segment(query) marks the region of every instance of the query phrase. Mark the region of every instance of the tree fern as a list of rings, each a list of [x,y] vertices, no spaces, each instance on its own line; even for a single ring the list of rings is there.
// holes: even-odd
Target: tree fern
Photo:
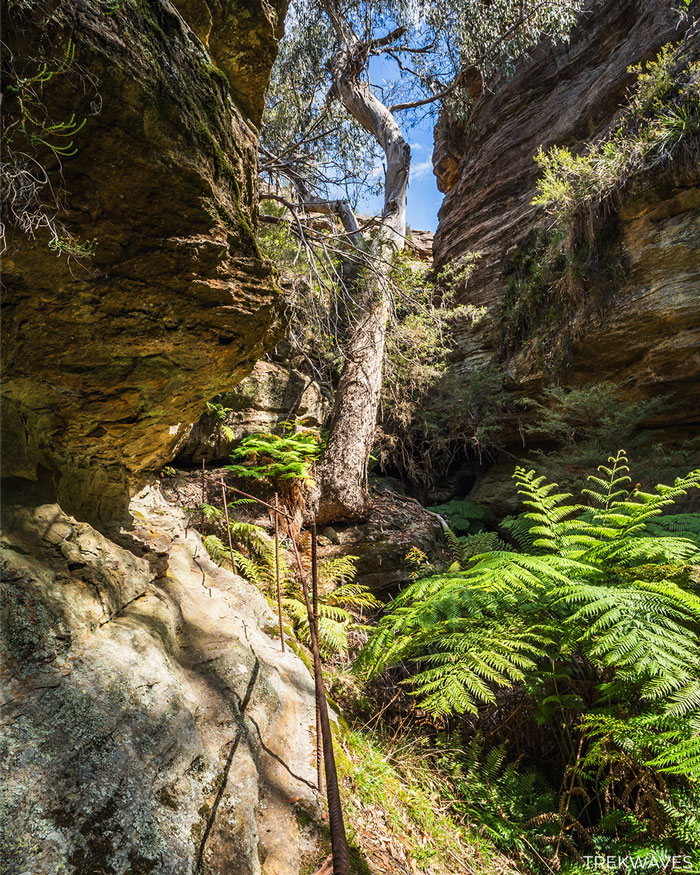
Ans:
[[[679,497],[700,484],[700,470],[647,494],[632,488],[625,452],[621,451],[591,477],[585,494],[591,506],[577,504],[534,471],[516,467],[514,478],[527,510],[517,528],[527,552],[491,551],[479,557],[473,566],[418,580],[393,601],[359,658],[358,665],[371,677],[386,666],[411,658],[420,666],[410,683],[425,708],[436,715],[475,710],[480,702],[493,701],[496,687],[509,685],[541,670],[542,656],[557,663],[583,660],[597,676],[600,699],[633,693],[643,701],[660,702],[669,713],[682,714],[700,710],[700,600],[694,591],[685,567],[700,562],[700,551],[693,541],[676,534],[651,533],[648,528]]]
[[[226,466],[228,470],[237,476],[258,479],[284,480],[297,479],[306,481],[310,479],[312,464],[321,452],[321,442],[314,432],[288,432],[282,436],[269,433],[257,433],[244,437],[231,455],[232,465]]]
[[[531,470],[517,468],[513,477],[527,511],[503,526],[520,546],[520,553],[497,549],[478,555],[473,562],[415,580],[390,605],[358,658],[357,667],[369,677],[403,660],[416,667],[408,682],[424,709],[436,716],[472,712],[497,700],[497,689],[520,684],[534,716],[557,738],[562,757],[562,785],[552,853],[576,854],[575,829],[612,853],[628,853],[641,846],[659,849],[700,838],[696,811],[700,803],[700,599],[696,583],[700,549],[692,533],[700,528],[696,515],[665,514],[689,489],[700,487],[700,470],[646,493],[633,486],[625,453],[621,451],[590,477],[581,504]],[[600,821],[584,826],[573,818],[572,796],[595,801]],[[579,758],[574,757],[574,736],[579,737]],[[539,848],[545,848],[547,839],[538,833]]]

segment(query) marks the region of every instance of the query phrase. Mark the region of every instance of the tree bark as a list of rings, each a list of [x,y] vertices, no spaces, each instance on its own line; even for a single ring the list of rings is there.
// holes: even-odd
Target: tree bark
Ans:
[[[380,398],[387,327],[391,304],[389,274],[392,253],[404,247],[406,201],[410,162],[410,150],[393,115],[360,78],[369,57],[371,45],[358,39],[350,30],[334,6],[328,3],[325,10],[334,27],[340,47],[331,63],[334,94],[354,118],[373,135],[384,151],[386,162],[384,206],[381,223],[372,241],[359,291],[358,310],[347,347],[345,360],[336,394],[327,446],[317,472],[318,493],[317,520],[319,524],[367,518],[371,505],[367,489],[368,462],[373,443]]]

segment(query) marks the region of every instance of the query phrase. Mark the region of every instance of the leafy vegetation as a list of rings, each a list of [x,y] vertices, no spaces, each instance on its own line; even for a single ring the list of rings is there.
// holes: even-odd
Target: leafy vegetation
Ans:
[[[620,247],[617,215],[620,193],[638,177],[670,167],[670,162],[696,164],[700,150],[700,65],[688,37],[679,43],[667,43],[652,61],[629,68],[638,75],[628,97],[628,104],[609,133],[601,139],[586,144],[575,155],[566,147],[556,146],[545,152],[541,147],[534,158],[542,171],[533,203],[544,208],[551,221],[537,230],[509,257],[497,328],[497,340],[504,357],[524,350],[550,372],[559,373],[570,363],[571,349],[590,315],[604,308],[612,289],[618,288],[624,257]]]
[[[244,437],[233,451],[231,457],[235,464],[227,466],[226,470],[239,477],[261,480],[265,479],[280,481],[297,479],[305,481],[310,480],[313,461],[320,455],[321,445],[318,435],[312,432],[294,432],[290,430],[283,435],[264,433],[257,433]]]
[[[347,655],[349,644],[349,633],[363,626],[355,617],[356,613],[376,611],[382,605],[366,586],[353,582],[357,557],[346,555],[321,562],[319,566],[319,643],[322,655],[327,657],[334,653]],[[287,614],[291,617],[297,637],[308,647],[311,642],[306,606],[296,584],[286,586],[283,604]]]
[[[547,152],[540,149],[535,158],[542,171],[534,203],[545,207],[550,215],[559,222],[571,223],[585,211],[595,211],[640,172],[667,165],[678,150],[684,147],[696,161],[700,136],[700,63],[683,41],[665,45],[652,61],[629,68],[638,76],[630,93],[628,106],[613,131],[602,141],[586,146],[580,154],[574,156],[566,147],[555,147]]]
[[[356,556],[344,555],[319,562],[319,644],[322,656],[327,658],[334,654],[347,654],[350,633],[362,626],[361,612],[374,612],[382,605],[365,586],[354,582]],[[273,538],[260,526],[230,519],[229,524],[232,542],[237,545],[231,550],[218,534],[203,535],[204,545],[212,559],[218,563],[228,562],[232,568],[258,587],[270,599],[275,598],[277,570]],[[290,619],[298,640],[306,646],[311,646],[307,611],[300,584],[292,570],[283,549],[279,555],[279,569],[283,608]],[[204,504],[205,518],[225,526],[224,512],[221,508]]]
[[[207,411],[214,420],[216,424],[217,435],[217,440],[223,439],[228,442],[234,441],[236,437],[235,432],[232,427],[227,424],[226,420],[232,409],[226,406],[220,401],[214,399],[207,402]]]
[[[640,399],[620,397],[622,389],[606,381],[580,387],[556,386],[544,388],[537,399],[525,401],[532,420],[524,429],[526,436],[533,442],[546,442],[545,446],[529,452],[530,463],[549,479],[555,478],[566,490],[579,492],[585,486],[587,473],[597,465],[610,446],[625,446],[635,461],[635,476],[644,488],[651,488],[653,484],[674,478],[680,471],[688,469],[699,456],[700,444],[697,438],[689,438],[682,441],[659,443],[653,430],[644,426],[662,411],[663,399]]]
[[[697,542],[682,535],[697,530],[697,520],[663,513],[700,482],[700,470],[647,493],[632,485],[624,450],[589,477],[583,503],[570,503],[571,496],[528,469],[518,468],[514,476],[528,511],[509,526],[520,550],[495,549],[472,558],[465,567],[418,579],[393,601],[362,653],[358,664],[369,676],[408,658],[418,669],[407,681],[425,710],[439,718],[497,708],[505,696],[512,696],[512,708],[501,717],[506,724],[522,711],[526,724],[513,722],[502,738],[507,747],[523,733],[545,726],[549,738],[527,747],[522,781],[537,761],[546,764],[547,789],[538,794],[542,810],[524,819],[525,806],[505,819],[515,829],[525,829],[525,839],[556,866],[581,859],[583,853],[625,854],[683,848],[687,853],[700,844],[697,817],[700,764],[700,605],[694,569],[700,562]],[[484,750],[483,776],[502,768],[501,753]],[[512,785],[521,766],[512,761],[501,774]],[[467,762],[469,775],[476,769],[474,757]],[[504,834],[500,840],[512,849],[513,844]]]
[[[550,374],[559,374],[570,362],[571,350],[588,317],[604,306],[611,293],[619,284],[622,273],[623,260],[620,248],[618,222],[614,213],[592,224],[583,236],[569,230],[567,226],[559,223],[550,228],[536,228],[506,259],[506,279],[498,313],[495,340],[504,358],[524,350]]]
[[[428,507],[429,510],[445,518],[453,531],[459,534],[476,533],[482,531],[484,527],[483,522],[486,514],[483,508],[477,503],[469,499],[454,499],[449,502]]]
[[[479,832],[475,823],[465,818],[466,811],[449,810],[450,803],[456,801],[451,788],[450,763],[441,761],[424,741],[410,739],[392,743],[378,734],[357,728],[342,734],[337,743],[337,759],[341,782],[345,790],[346,812],[349,823],[349,837],[373,865],[372,871],[391,873],[412,872],[445,875],[466,871],[481,875],[498,872],[507,875],[515,871],[507,858],[497,852],[489,838]]]
[[[415,489],[427,491],[445,474],[456,457],[469,450],[478,456],[488,455],[498,443],[506,400],[499,368],[484,367],[467,383],[460,382],[449,367],[450,356],[456,345],[456,332],[466,325],[477,327],[486,313],[483,308],[453,304],[457,286],[466,282],[478,260],[478,254],[468,253],[458,265],[452,264],[439,273],[435,284],[427,278],[425,265],[405,255],[396,256],[391,276],[395,287],[396,307],[388,334],[378,429],[375,439],[378,464],[383,471],[397,474]]]
[[[313,484],[312,473],[314,463],[322,452],[321,440],[317,433],[310,431],[296,431],[294,423],[288,422],[280,424],[284,431],[282,435],[267,433],[254,433],[243,438],[231,454],[233,464],[226,466],[226,470],[237,477],[250,479],[272,486],[279,491],[283,505],[291,512],[299,511],[305,500],[306,490]]]
[[[0,226],[0,244],[4,249],[6,231],[12,228],[29,237],[40,236],[55,254],[81,259],[95,255],[97,240],[79,241],[70,232],[61,218],[65,211],[65,192],[61,171],[63,162],[78,152],[79,135],[85,126],[88,116],[98,114],[101,104],[96,78],[77,61],[75,43],[61,35],[64,9],[54,0],[25,0],[7,4],[2,41],[2,75],[4,83],[4,122],[1,140],[3,157],[0,167],[3,182],[0,203],[4,219]],[[74,96],[74,112],[59,118],[53,106],[53,98],[63,89]],[[30,19],[44,21],[41,38],[35,46],[28,46],[25,31]]]

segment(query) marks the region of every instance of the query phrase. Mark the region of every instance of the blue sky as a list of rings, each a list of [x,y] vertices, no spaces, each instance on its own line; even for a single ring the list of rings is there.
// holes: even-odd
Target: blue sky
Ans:
[[[411,147],[411,166],[407,205],[407,222],[410,227],[417,230],[435,230],[437,226],[437,213],[441,204],[443,195],[438,191],[432,168],[433,137],[434,119],[431,115],[426,116],[417,124],[410,125],[407,112],[397,114],[404,134]],[[382,57],[372,59],[370,70],[372,81],[380,84],[387,83],[395,76],[396,71],[392,61]],[[360,202],[359,211],[364,214],[377,213],[382,209],[382,197],[370,197]]]
[[[441,204],[443,195],[438,191],[432,167],[433,135],[433,118],[427,117],[417,127],[405,132],[411,147],[411,166],[407,204],[407,223],[412,229],[436,231],[437,223],[437,213]],[[376,213],[382,209],[382,196],[365,199],[360,202],[358,210],[362,213]]]

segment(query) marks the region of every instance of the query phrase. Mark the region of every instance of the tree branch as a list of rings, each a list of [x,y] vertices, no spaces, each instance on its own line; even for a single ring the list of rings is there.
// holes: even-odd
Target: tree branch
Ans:
[[[496,40],[491,45],[481,56],[463,68],[457,75],[451,84],[433,96],[397,104],[389,107],[389,111],[393,113],[408,109],[412,109],[427,105],[443,99],[448,96],[458,87],[469,72],[475,69],[503,42],[517,30],[526,20],[534,15],[547,1],[543,0],[532,9],[527,16],[522,13],[522,6],[520,15],[513,25]]]

